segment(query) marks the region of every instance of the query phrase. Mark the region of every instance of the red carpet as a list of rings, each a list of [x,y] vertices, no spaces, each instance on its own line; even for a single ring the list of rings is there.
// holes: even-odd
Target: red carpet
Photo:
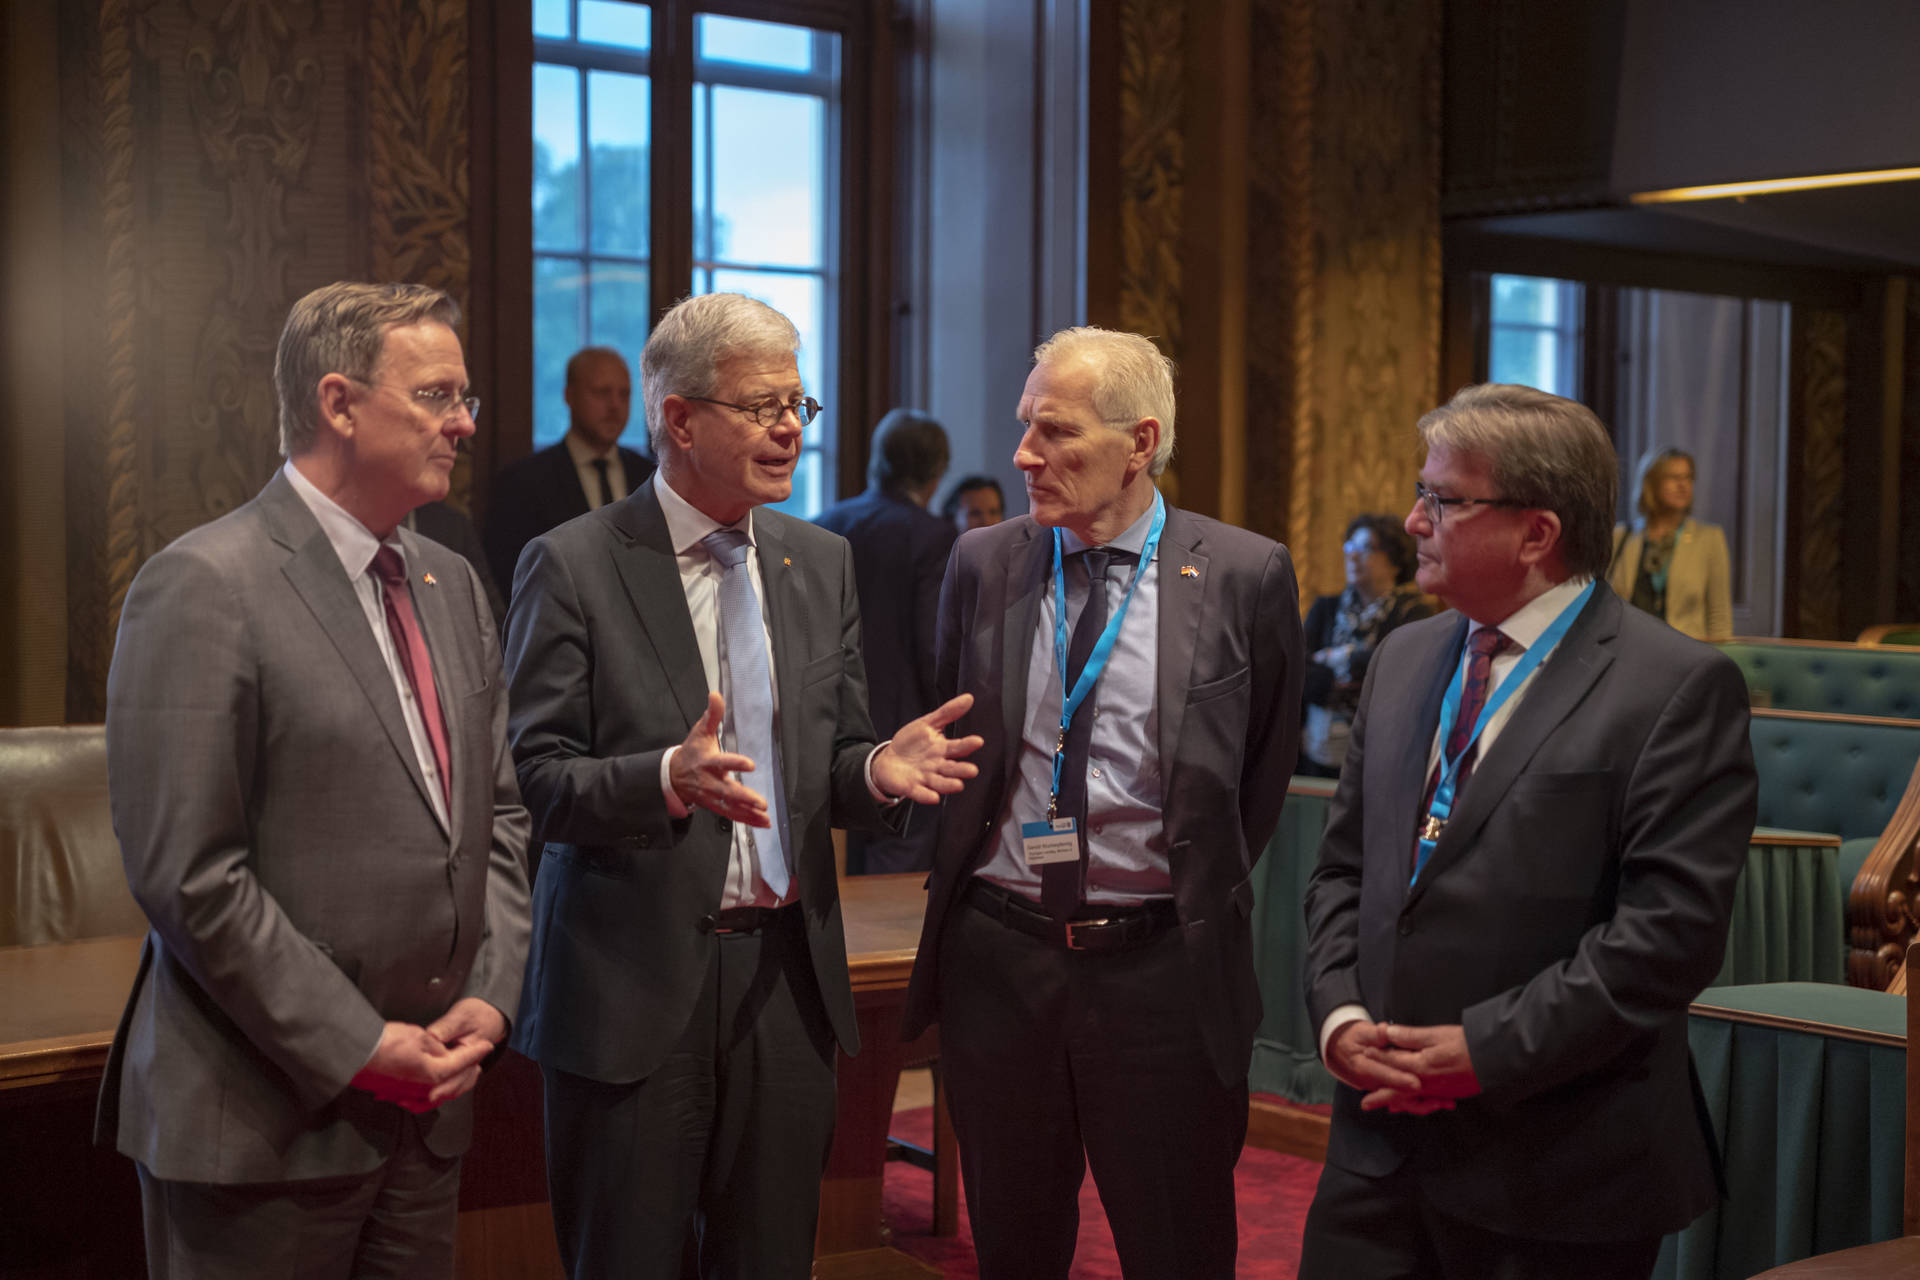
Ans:
[[[1242,1154],[1236,1175],[1239,1225],[1238,1280],[1292,1280],[1296,1275],[1303,1222],[1322,1166],[1315,1162],[1249,1147]],[[887,1166],[884,1199],[886,1218],[893,1232],[893,1246],[957,1279],[977,1277],[964,1194],[960,1198],[960,1231],[954,1238],[931,1238],[932,1174],[896,1160]],[[1072,1277],[1076,1280],[1120,1280],[1121,1273],[1097,1191],[1090,1175],[1082,1186],[1080,1235]],[[924,1145],[931,1140],[931,1108],[895,1113],[892,1129],[895,1136]]]

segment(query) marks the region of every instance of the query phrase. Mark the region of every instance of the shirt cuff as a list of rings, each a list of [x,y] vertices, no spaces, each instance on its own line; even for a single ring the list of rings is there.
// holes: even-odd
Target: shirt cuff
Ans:
[[[675,754],[681,747],[679,743],[663,751],[660,767],[660,783],[666,808],[673,819],[686,818],[692,810],[677,795],[670,783],[670,767]]]
[[[884,806],[890,806],[901,802],[905,798],[889,796],[876,785],[873,774],[873,762],[879,751],[891,744],[891,738],[879,744],[869,753],[864,766],[864,777],[866,786],[873,799]]]
[[[1371,1020],[1371,1016],[1366,1007],[1360,1004],[1346,1004],[1337,1007],[1329,1014],[1321,1026],[1318,1042],[1319,1055],[1323,1065],[1326,1061],[1328,1045],[1334,1033],[1341,1027],[1351,1022]]]

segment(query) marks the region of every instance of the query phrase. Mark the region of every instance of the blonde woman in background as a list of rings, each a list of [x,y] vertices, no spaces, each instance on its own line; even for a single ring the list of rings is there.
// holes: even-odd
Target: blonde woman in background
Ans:
[[[1693,456],[1677,447],[1650,451],[1640,462],[1636,481],[1639,517],[1631,527],[1616,525],[1609,580],[1618,595],[1695,639],[1720,640],[1732,636],[1729,552],[1722,528],[1691,519],[1695,469]]]

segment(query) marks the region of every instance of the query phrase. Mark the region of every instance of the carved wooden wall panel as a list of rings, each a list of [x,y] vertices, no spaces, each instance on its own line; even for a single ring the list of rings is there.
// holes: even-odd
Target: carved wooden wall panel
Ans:
[[[1123,0],[1120,11],[1120,188],[1121,268],[1119,294],[1121,327],[1154,337],[1171,358],[1181,359],[1179,238],[1184,178],[1183,119],[1183,7],[1150,0]]]
[[[249,499],[279,463],[272,375],[273,352],[288,306],[309,289],[336,279],[401,278],[437,284],[468,304],[466,6],[453,0],[85,0],[63,8],[61,75],[67,146],[63,201],[69,213],[67,339],[70,624],[68,718],[98,719],[119,604],[141,562],[169,540]]]
[[[1843,312],[1818,310],[1806,312],[1800,386],[1799,546],[1797,619],[1791,621],[1791,636],[1813,639],[1840,639],[1843,583],[1841,538],[1844,516],[1847,323]]]

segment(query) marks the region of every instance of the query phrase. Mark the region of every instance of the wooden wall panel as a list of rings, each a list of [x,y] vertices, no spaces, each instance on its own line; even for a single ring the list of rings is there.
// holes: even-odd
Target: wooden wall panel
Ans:
[[[1790,531],[1798,536],[1794,594],[1789,597],[1789,635],[1810,639],[1842,638],[1843,590],[1842,537],[1845,495],[1845,440],[1847,409],[1847,321],[1843,311],[1817,310],[1803,313],[1804,324],[1797,337],[1797,427],[1794,510]]]

